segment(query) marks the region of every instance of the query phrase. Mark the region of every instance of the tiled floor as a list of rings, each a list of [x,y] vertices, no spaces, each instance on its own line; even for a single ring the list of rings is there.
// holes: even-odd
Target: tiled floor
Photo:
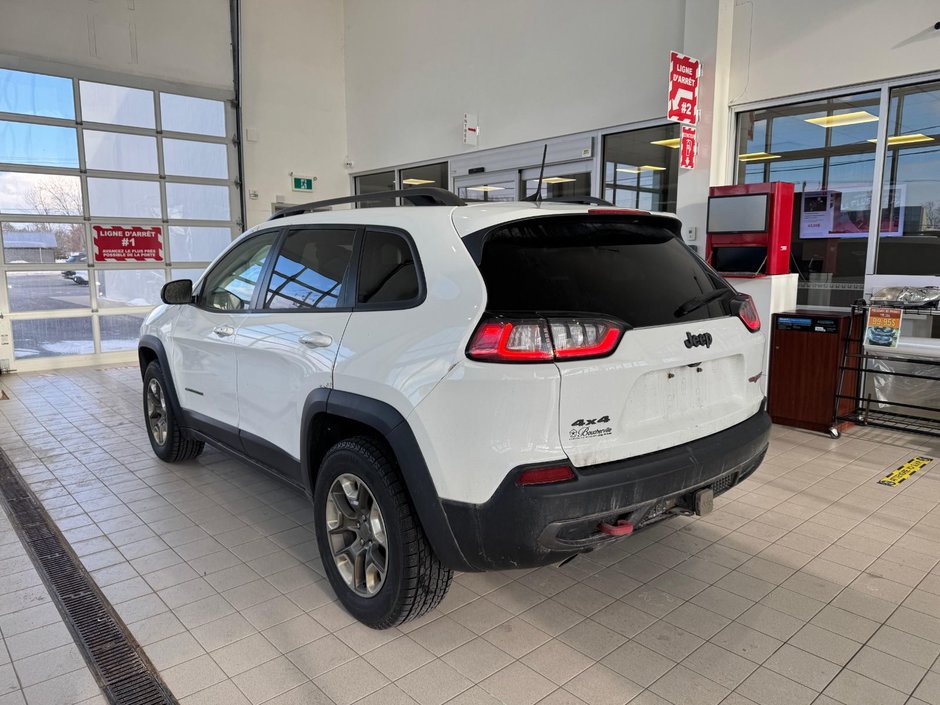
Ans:
[[[776,427],[768,459],[754,477],[717,500],[717,511],[701,519],[674,520],[559,568],[459,576],[440,611],[402,628],[379,632],[360,627],[338,606],[322,575],[307,500],[277,482],[212,451],[195,462],[169,467],[153,458],[140,420],[140,376],[134,368],[91,369],[0,378],[9,400],[0,401],[0,443],[44,503],[182,704],[491,705],[624,705],[749,705],[919,705],[940,702],[940,465],[935,462],[898,488],[877,485],[881,475],[916,453],[938,457],[936,441],[875,430],[854,431],[836,442],[820,435]],[[25,607],[31,596],[46,604],[31,568],[4,525],[0,530],[0,631],[7,646],[0,669],[1,704],[22,703],[21,686],[30,705],[53,703],[29,692],[55,671],[77,665],[47,604]],[[71,665],[43,671],[29,664],[67,662]]]

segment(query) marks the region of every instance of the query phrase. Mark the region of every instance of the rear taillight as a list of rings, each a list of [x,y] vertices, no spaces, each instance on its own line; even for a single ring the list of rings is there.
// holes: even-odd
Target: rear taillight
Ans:
[[[555,360],[569,360],[602,357],[610,354],[616,349],[625,327],[616,321],[598,318],[567,318],[553,317],[512,319],[506,318],[487,318],[480,323],[467,348],[468,357],[475,360],[499,362],[545,362]]]
[[[761,327],[761,321],[755,305],[751,296],[746,294],[738,294],[733,301],[737,314],[740,319],[748,329],[750,331],[755,333],[759,331]]]
[[[519,486],[540,485],[567,481],[575,479],[575,475],[572,469],[567,465],[532,468],[525,470],[518,475],[515,482]]]

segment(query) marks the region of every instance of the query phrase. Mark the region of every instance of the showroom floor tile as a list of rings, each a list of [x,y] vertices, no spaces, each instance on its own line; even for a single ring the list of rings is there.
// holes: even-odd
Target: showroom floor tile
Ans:
[[[300,704],[427,705],[785,704],[940,703],[940,467],[936,461],[898,487],[879,486],[877,480],[914,455],[938,456],[940,442],[871,428],[853,430],[839,440],[776,426],[767,460],[754,476],[716,501],[716,511],[701,519],[675,519],[562,567],[458,576],[439,611],[399,628],[378,633],[363,627],[341,610],[322,574],[308,500],[269,477],[211,450],[194,462],[169,467],[153,457],[141,422],[139,373],[134,367],[109,367],[1,377],[0,386],[10,399],[0,401],[0,445],[40,499],[182,705]],[[41,582],[4,516],[0,516],[0,705],[104,702]]]

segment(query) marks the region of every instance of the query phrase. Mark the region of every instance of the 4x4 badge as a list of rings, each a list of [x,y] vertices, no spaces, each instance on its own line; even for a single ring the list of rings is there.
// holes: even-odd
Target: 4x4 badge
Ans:
[[[706,333],[695,335],[687,332],[687,337],[684,343],[687,348],[702,346],[705,346],[709,349],[713,341],[713,337],[710,333]]]

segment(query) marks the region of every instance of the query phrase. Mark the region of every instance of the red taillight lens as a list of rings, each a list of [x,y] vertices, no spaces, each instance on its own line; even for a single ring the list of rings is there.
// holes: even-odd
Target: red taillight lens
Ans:
[[[473,335],[467,349],[467,356],[474,360],[501,362],[546,362],[554,360],[571,360],[606,356],[613,352],[617,346],[624,329],[624,325],[612,320],[591,318],[505,319],[483,319]]]
[[[554,483],[567,481],[575,479],[575,475],[572,469],[566,465],[556,466],[534,468],[525,470],[516,477],[516,484],[519,486],[538,485]]]
[[[468,356],[474,359],[495,361],[518,362],[550,361],[554,358],[546,324],[541,319],[511,321],[505,320],[485,321],[479,326],[472,339],[468,348]]]
[[[751,296],[744,294],[739,294],[735,299],[737,314],[740,319],[751,332],[758,332],[761,327],[761,321],[755,305]]]

